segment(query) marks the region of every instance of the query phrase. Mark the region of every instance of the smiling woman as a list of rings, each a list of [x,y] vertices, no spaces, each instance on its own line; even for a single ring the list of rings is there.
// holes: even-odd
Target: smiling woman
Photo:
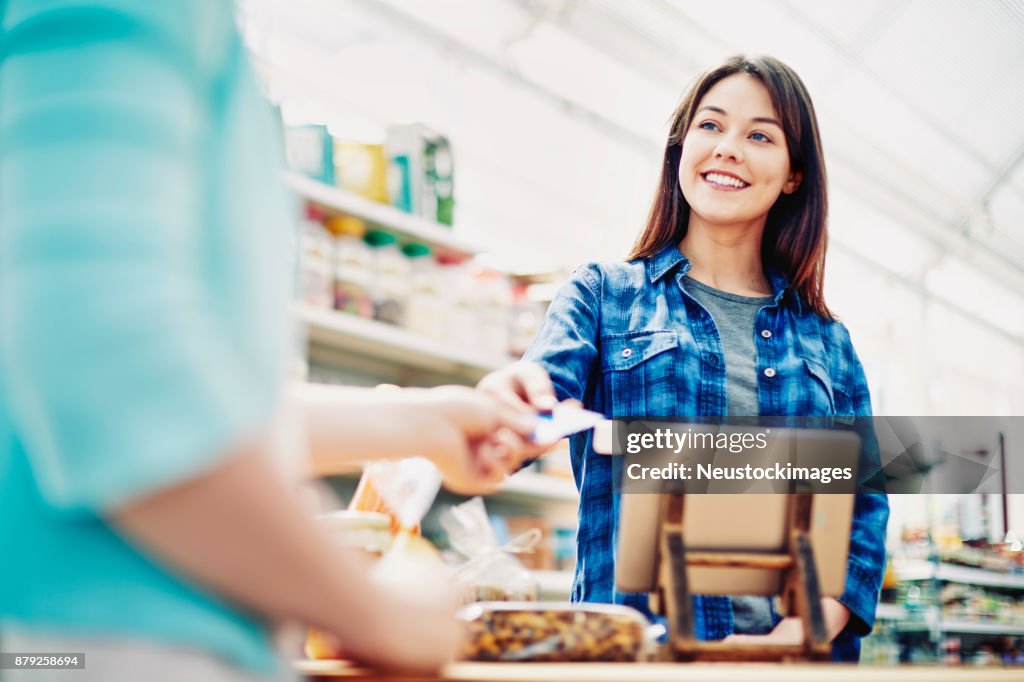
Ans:
[[[658,190],[645,228],[630,253],[629,260],[653,256],[668,243],[682,243],[693,232],[704,234],[713,226],[716,239],[744,240],[761,248],[747,258],[746,270],[761,270],[761,261],[776,266],[808,305],[821,316],[832,318],[823,297],[827,207],[825,164],[812,101],[797,73],[770,56],[752,60],[736,56],[698,79],[673,114]],[[691,276],[703,282],[702,263],[695,262]],[[755,289],[763,294],[769,291],[763,273]],[[737,192],[737,196],[723,196],[721,192]]]
[[[664,154],[659,184],[646,224],[625,262],[592,263],[579,268],[551,303],[545,324],[522,362],[485,378],[480,385],[507,402],[524,401],[540,407],[542,399],[575,399],[610,418],[681,418],[708,422],[727,417],[839,415],[871,415],[870,398],[864,372],[845,327],[833,318],[823,299],[827,202],[823,155],[813,107],[803,83],[791,69],[773,58],[735,58],[699,77],[675,111]],[[647,595],[620,593],[614,589],[615,543],[618,521],[613,459],[594,454],[592,434],[572,440],[571,455],[581,501],[574,600],[612,602],[647,608]],[[850,537],[846,589],[839,599],[821,600],[835,660],[857,660],[858,639],[872,630],[883,569],[888,505],[885,495],[858,495]],[[756,637],[763,644],[800,642],[803,635],[799,619],[780,618],[765,597],[694,597],[695,632],[702,639]],[[546,372],[550,379],[545,392],[536,377]]]

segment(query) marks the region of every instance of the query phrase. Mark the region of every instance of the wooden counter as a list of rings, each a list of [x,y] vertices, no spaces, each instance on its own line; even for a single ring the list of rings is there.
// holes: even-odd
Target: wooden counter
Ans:
[[[551,664],[535,663],[461,663],[447,666],[439,678],[429,678],[434,681],[471,682],[817,682],[827,680],[842,682],[1024,682],[1024,667],[972,667],[908,666],[888,667],[826,664],[777,664],[755,663],[624,664],[578,663]],[[295,665],[312,682],[342,682],[346,677],[353,682],[413,682],[414,678],[398,677],[357,668],[338,662],[301,661]]]

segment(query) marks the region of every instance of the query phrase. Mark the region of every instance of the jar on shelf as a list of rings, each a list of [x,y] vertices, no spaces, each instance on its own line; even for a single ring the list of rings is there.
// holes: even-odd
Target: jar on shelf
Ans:
[[[331,308],[333,303],[332,266],[334,244],[332,238],[322,222],[323,216],[317,207],[308,204],[300,229],[298,298],[304,302],[318,307]]]
[[[396,235],[380,230],[371,230],[365,237],[365,241],[371,248],[373,261],[373,273],[370,289],[374,307],[374,319],[400,326],[403,324],[408,293],[410,270],[408,259],[403,255],[397,244]]]
[[[337,310],[366,318],[373,318],[374,310],[370,291],[373,272],[373,255],[371,249],[364,240],[367,231],[364,221],[351,216],[333,216],[326,221],[326,226],[335,239],[335,254],[333,268],[333,307]]]
[[[509,315],[511,296],[507,277],[502,273],[488,269],[479,269],[474,275],[474,288],[478,293],[477,316],[477,323],[479,331],[479,344],[481,349],[492,356],[501,357],[508,355],[510,346],[510,319]]]
[[[444,313],[438,267],[433,257],[430,247],[417,243],[410,243],[402,246],[402,251],[408,260],[410,269],[408,300],[405,312],[405,327],[411,331],[429,338],[440,339],[444,337]]]
[[[449,254],[440,254],[438,259],[440,279],[442,283],[444,318],[444,338],[454,346],[475,349],[479,348],[478,308],[478,294],[475,290],[470,264],[460,257]]]

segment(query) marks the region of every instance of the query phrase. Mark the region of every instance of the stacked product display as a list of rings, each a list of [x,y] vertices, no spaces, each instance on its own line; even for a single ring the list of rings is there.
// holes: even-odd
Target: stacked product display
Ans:
[[[326,126],[318,125],[287,127],[285,133],[287,159],[291,168],[318,181],[343,189],[377,202],[389,204],[399,209],[445,226],[452,226],[454,216],[454,167],[450,142],[446,137],[421,124],[390,126],[384,145],[332,137]]]
[[[433,248],[427,244],[406,239],[392,231],[374,228],[360,218],[341,214],[329,214],[315,205],[308,205],[302,226],[298,288],[300,300],[312,306],[335,310],[405,328],[421,337],[444,341],[456,347],[472,348],[500,358],[508,356],[515,313],[510,309],[511,293],[508,278],[503,274],[477,265],[463,255]]]
[[[1020,665],[1024,662],[1024,555],[1018,542],[993,543],[985,540],[963,541],[955,525],[946,524],[934,530],[923,527],[905,527],[886,574],[875,632],[863,642],[862,662],[883,664],[910,663],[956,665]]]

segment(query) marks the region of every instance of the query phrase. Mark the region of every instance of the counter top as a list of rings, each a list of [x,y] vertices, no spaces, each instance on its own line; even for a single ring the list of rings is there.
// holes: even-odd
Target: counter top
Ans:
[[[460,663],[447,666],[438,678],[403,678],[355,667],[343,662],[321,661],[300,661],[295,667],[312,682],[340,682],[345,678],[362,682],[397,682],[401,680],[427,679],[457,682],[726,682],[818,682],[826,679],[840,682],[1018,682],[1024,679],[1024,668],[980,667],[898,666],[888,667],[827,664],[735,663],[652,663],[648,664],[560,663]]]

